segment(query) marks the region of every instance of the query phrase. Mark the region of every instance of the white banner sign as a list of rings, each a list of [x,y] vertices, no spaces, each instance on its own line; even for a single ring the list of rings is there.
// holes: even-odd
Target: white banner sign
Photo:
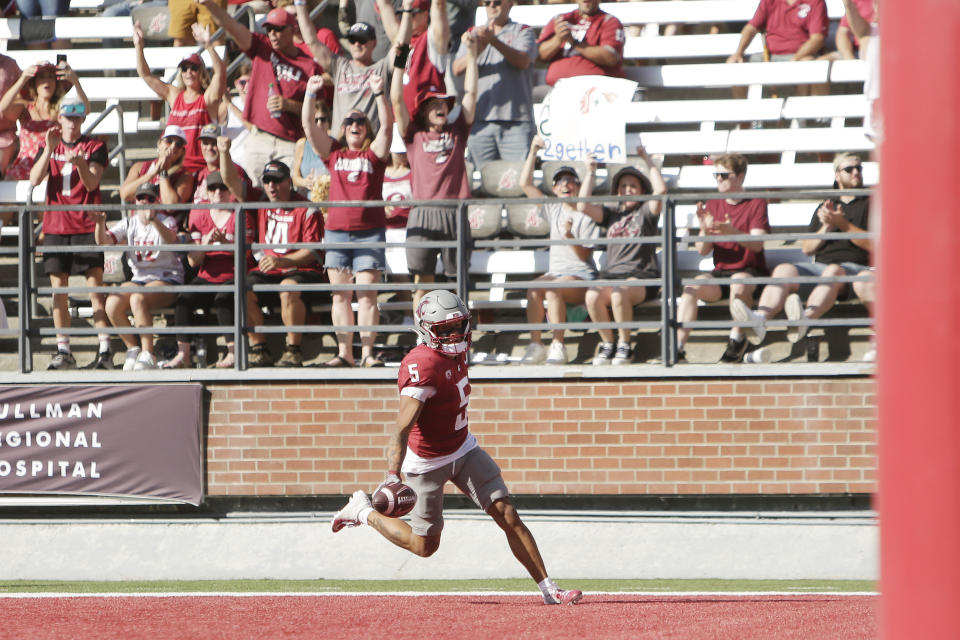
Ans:
[[[626,162],[625,128],[628,108],[638,84],[634,81],[603,76],[580,76],[559,80],[552,91],[544,100],[537,119],[538,129],[546,144],[542,158],[547,161],[583,161],[588,153],[592,153],[599,163]]]

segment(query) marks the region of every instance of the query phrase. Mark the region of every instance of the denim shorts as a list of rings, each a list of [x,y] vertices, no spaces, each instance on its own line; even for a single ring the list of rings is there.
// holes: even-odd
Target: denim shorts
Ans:
[[[793,265],[797,268],[799,276],[822,276],[829,264],[816,262],[808,263],[796,263]],[[863,265],[851,262],[838,263],[845,271],[844,276],[856,276],[865,271],[870,273],[871,269],[868,265]],[[809,296],[817,285],[812,283],[804,283],[799,286],[799,295],[805,299]],[[837,299],[841,301],[845,301],[849,298],[852,288],[852,283],[844,283],[840,290]]]
[[[358,247],[353,248],[325,249],[324,268],[329,269],[344,269],[356,273],[361,271],[376,270],[382,271],[386,268],[385,247]],[[353,231],[325,230],[323,241],[331,243],[362,243],[385,242],[385,228],[371,230]]]

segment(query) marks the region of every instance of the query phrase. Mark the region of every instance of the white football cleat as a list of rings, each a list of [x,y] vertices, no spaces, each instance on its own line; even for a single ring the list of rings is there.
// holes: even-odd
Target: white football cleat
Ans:
[[[545,604],[551,604],[572,605],[577,603],[582,599],[583,595],[580,590],[568,590],[557,588],[552,588],[544,598]]]
[[[354,527],[360,525],[359,514],[365,508],[372,508],[371,501],[367,494],[361,490],[356,490],[346,505],[334,517],[332,523],[332,531],[337,532],[346,527]]]

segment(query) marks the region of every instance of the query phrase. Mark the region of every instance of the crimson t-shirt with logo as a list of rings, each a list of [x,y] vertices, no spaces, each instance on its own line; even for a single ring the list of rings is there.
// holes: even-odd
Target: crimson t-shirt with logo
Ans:
[[[579,9],[560,16],[568,23],[572,37],[576,41],[591,46],[606,46],[618,54],[618,63],[612,67],[602,67],[583,56],[567,42],[550,61],[546,77],[547,84],[553,86],[559,79],[579,76],[596,75],[616,77],[623,77],[622,61],[625,42],[625,34],[621,22],[615,17],[600,10],[592,15],[586,16],[580,14]],[[551,38],[555,32],[554,20],[550,20],[544,27],[537,41],[539,43]]]
[[[766,35],[766,44],[771,54],[778,55],[793,54],[807,41],[812,34],[821,34],[826,36],[828,31],[828,19],[826,6],[824,0],[798,0],[791,5],[785,0],[762,0],[749,24]]]
[[[107,151],[103,142],[82,135],[75,143],[68,143],[61,140],[50,156],[46,190],[46,203],[50,205],[88,205],[101,203],[100,186],[89,192],[81,181],[78,171],[72,162],[67,161],[65,154],[68,149],[79,150],[88,163],[97,163],[103,167],[107,166]],[[91,233],[95,230],[95,224],[85,211],[56,210],[44,212],[42,229],[45,234],[60,235]],[[44,151],[45,147],[40,147],[35,162]]]
[[[287,243],[306,243],[321,242],[324,229],[323,216],[313,208],[299,207],[294,209],[274,208],[261,208],[257,211],[258,237],[259,242],[283,245]],[[318,261],[307,265],[270,270],[267,274],[278,275],[292,271],[321,271],[322,255]],[[263,254],[282,257],[294,250],[282,247],[263,249]],[[290,201],[306,200],[293,191],[289,197]],[[320,251],[315,250],[319,257]]]
[[[251,79],[248,84],[249,90],[244,109],[244,118],[260,130],[289,141],[295,141],[303,136],[300,114],[283,110],[278,118],[271,117],[267,104],[270,83],[282,97],[300,102],[304,100],[307,80],[313,75],[320,75],[323,71],[308,53],[297,47],[295,57],[288,57],[272,48],[266,36],[253,33],[250,48],[244,52],[252,61]]]
[[[364,150],[352,150],[342,147],[335,141],[333,150],[326,162],[331,177],[330,188],[330,201],[348,201],[381,200],[386,163],[368,148]],[[378,229],[386,227],[386,217],[383,207],[361,207],[329,207],[327,214],[325,228],[340,231],[354,231]]]
[[[217,225],[211,214],[211,210],[198,210],[190,211],[188,227],[192,243],[201,244],[204,236],[218,226],[225,235],[225,243],[229,244],[235,241],[235,213],[231,212],[226,222],[221,226]],[[212,283],[222,283],[234,278],[235,270],[234,253],[230,251],[208,251],[203,262],[198,271],[198,276]],[[245,238],[247,245],[256,241],[256,224],[254,211],[246,211],[244,218],[244,223],[246,231]],[[256,268],[251,252],[247,249],[247,270]]]
[[[415,120],[411,121],[405,142],[409,161],[413,173],[412,180],[413,200],[448,199],[465,199],[470,197],[470,191],[466,173],[465,150],[470,130],[461,111],[459,117],[452,123],[448,123],[441,132],[434,132],[420,127]]]

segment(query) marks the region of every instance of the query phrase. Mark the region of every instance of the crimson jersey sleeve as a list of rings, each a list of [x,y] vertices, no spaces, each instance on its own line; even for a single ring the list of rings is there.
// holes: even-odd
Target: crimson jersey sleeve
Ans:
[[[398,385],[401,395],[411,396],[424,404],[421,413],[408,438],[408,447],[421,457],[430,458],[454,453],[464,442],[468,433],[468,410],[470,387],[465,354],[452,358],[440,354],[426,345],[419,345],[402,360],[398,377]]]

